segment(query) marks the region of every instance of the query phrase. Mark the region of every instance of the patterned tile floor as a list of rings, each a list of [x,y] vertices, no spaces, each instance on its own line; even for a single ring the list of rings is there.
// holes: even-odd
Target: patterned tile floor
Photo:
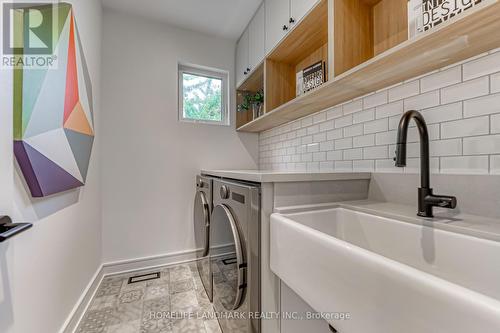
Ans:
[[[213,315],[213,309],[206,294],[197,271],[195,263],[188,263],[172,266],[168,266],[157,269],[107,277],[103,280],[82,321],[76,331],[78,333],[221,333],[218,322]],[[160,271],[160,279],[128,284],[129,277]]]

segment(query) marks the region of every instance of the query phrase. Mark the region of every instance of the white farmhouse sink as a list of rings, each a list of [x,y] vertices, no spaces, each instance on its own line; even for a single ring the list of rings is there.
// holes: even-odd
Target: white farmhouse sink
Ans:
[[[287,214],[272,214],[271,219],[271,269],[315,310],[322,313],[349,312],[352,319],[343,321],[327,320],[341,333],[447,333],[469,332],[500,333],[500,243],[496,242],[376,216],[341,208],[319,210]]]

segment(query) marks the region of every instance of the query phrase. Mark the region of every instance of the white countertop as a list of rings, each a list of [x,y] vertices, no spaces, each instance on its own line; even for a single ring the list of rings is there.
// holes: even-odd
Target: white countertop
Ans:
[[[343,180],[369,180],[371,177],[371,173],[351,172],[317,172],[313,173],[307,172],[284,172],[260,170],[208,170],[204,169],[200,173],[203,175],[254,182],[261,183],[290,182],[322,181]]]

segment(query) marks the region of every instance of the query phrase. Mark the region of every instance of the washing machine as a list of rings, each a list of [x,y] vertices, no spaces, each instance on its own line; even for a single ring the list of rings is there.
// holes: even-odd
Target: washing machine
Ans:
[[[210,231],[210,222],[213,205],[212,204],[212,190],[213,178],[202,176],[197,176],[196,181],[196,193],[194,203],[194,230],[197,260],[196,265],[203,285],[210,301],[213,299],[212,293],[212,278],[209,255]]]
[[[260,186],[256,184],[222,180],[213,180],[213,210],[210,225],[210,260],[213,279],[213,304],[223,333],[261,333],[261,323],[257,316],[251,314],[259,314],[261,310],[260,289],[260,213],[261,195]]]

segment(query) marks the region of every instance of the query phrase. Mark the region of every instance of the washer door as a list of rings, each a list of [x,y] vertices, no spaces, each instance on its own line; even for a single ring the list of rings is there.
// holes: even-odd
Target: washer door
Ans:
[[[196,249],[202,249],[202,251],[197,251],[197,258],[207,257],[209,250],[210,219],[210,207],[207,200],[204,192],[197,191],[195,199],[194,208],[194,225],[195,239]]]
[[[212,215],[211,234],[212,243],[210,256],[211,260],[214,283],[214,302],[217,297],[217,303],[221,303],[224,309],[219,309],[229,311],[238,309],[242,302],[246,287],[246,266],[244,247],[237,221],[234,217],[229,208],[222,204],[215,207]]]

